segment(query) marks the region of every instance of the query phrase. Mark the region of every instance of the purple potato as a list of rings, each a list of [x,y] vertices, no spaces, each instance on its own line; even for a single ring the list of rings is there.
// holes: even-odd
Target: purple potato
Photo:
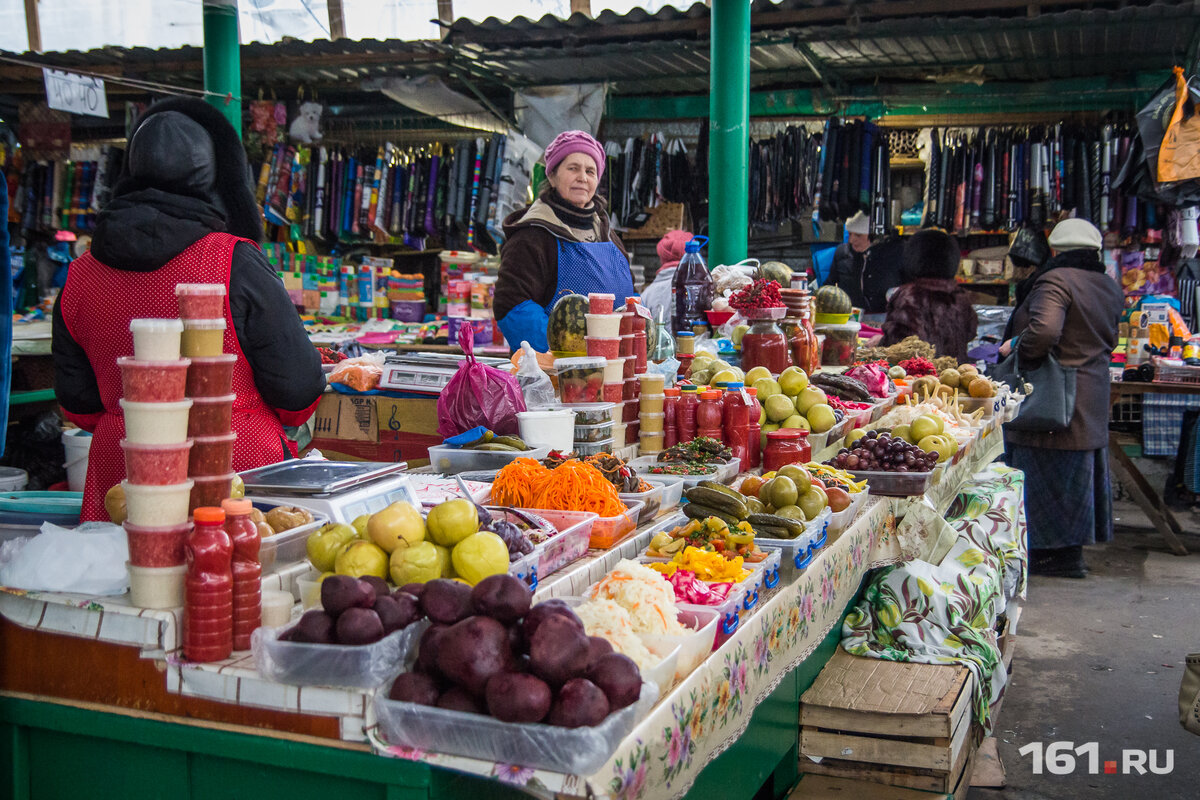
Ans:
[[[372,587],[376,598],[386,596],[391,593],[391,589],[388,583],[383,579],[376,576],[364,576],[359,578],[359,580],[368,584]]]
[[[590,648],[587,635],[576,626],[578,620],[568,618],[560,614],[553,614],[539,624],[530,643],[530,666],[533,673],[544,680],[553,687],[559,687],[574,678],[581,677],[588,666]]]
[[[608,640],[597,636],[588,636],[589,650],[589,657],[587,670],[589,670],[604,656],[614,652],[614,648]]]
[[[642,682],[640,671],[636,663],[628,657],[614,652],[599,659],[587,672],[587,678],[605,693],[611,712],[623,708],[636,702],[640,694]]]
[[[353,607],[370,608],[374,602],[374,592],[369,584],[361,583],[358,579],[344,575],[333,575],[324,579],[320,585],[321,602],[325,611],[335,619],[346,610]]]
[[[496,675],[489,680],[486,690],[486,700],[489,713],[497,719],[507,722],[530,723],[539,722],[546,717],[552,703],[552,692],[548,684],[533,675],[517,673],[505,672]]]
[[[338,618],[336,625],[337,641],[341,644],[354,646],[370,644],[384,637],[384,628],[379,616],[374,610],[354,607],[346,610]]]
[[[460,685],[477,696],[483,696],[488,680],[496,674],[510,668],[513,661],[506,629],[498,622],[490,618],[481,616],[472,616],[451,626],[437,636],[437,668],[444,677]]]
[[[449,626],[434,623],[424,631],[419,640],[416,670],[432,675],[439,675],[437,665],[438,641],[441,633],[446,630]]]
[[[418,599],[419,599],[425,590],[426,584],[424,583],[408,583],[401,587],[397,591],[409,594]]]
[[[563,685],[554,700],[546,720],[549,724],[569,728],[598,725],[609,715],[609,705],[605,693],[588,679],[576,678]]]
[[[470,613],[470,602],[472,587],[454,580],[436,579],[428,582],[420,600],[421,609],[432,621],[448,625],[452,625],[466,618]]]
[[[567,619],[573,620],[581,634],[585,633],[583,625],[569,605],[559,598],[553,598],[539,603],[531,608],[522,621],[522,632],[527,646],[532,642],[533,636],[537,629],[544,620],[552,616],[562,616]]]
[[[376,599],[373,609],[379,617],[386,635],[401,629],[411,621],[401,610],[398,602],[390,595],[384,595]]]
[[[335,622],[332,616],[326,612],[318,609],[311,609],[303,614],[297,624],[292,630],[292,641],[309,643],[326,644],[334,642]]]
[[[532,593],[529,587],[521,580],[508,574],[498,574],[487,577],[474,587],[471,592],[471,605],[473,613],[488,616],[506,625],[511,625],[523,617],[530,609]]]
[[[439,688],[436,681],[432,677],[416,673],[403,673],[398,676],[393,684],[389,693],[389,698],[396,701],[407,702],[430,706],[436,705],[439,698]]]

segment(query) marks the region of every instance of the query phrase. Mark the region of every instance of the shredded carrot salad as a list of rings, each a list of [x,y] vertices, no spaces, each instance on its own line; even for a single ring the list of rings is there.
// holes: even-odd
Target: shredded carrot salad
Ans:
[[[497,473],[492,485],[492,498],[497,504],[536,509],[590,511],[604,517],[614,517],[625,513],[628,509],[620,500],[616,487],[596,468],[575,459],[568,460],[552,470],[533,459],[519,457]]]

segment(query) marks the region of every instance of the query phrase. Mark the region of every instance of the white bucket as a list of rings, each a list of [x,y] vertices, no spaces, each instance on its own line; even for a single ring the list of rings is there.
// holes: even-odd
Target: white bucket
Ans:
[[[28,472],[17,468],[0,466],[0,492],[17,492],[22,491],[26,488],[28,481]]]
[[[568,452],[574,448],[575,412],[569,409],[555,409],[551,410],[527,411],[517,413],[521,437],[529,447],[549,447],[553,450]]]
[[[71,429],[63,431],[62,438],[66,460],[64,465],[67,471],[69,489],[74,492],[83,492],[88,464],[88,456],[93,438],[91,434],[79,429]]]

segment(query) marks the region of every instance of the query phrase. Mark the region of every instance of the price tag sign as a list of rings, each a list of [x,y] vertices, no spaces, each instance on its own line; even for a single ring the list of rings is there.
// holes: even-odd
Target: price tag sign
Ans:
[[[87,77],[63,71],[43,68],[43,74],[48,106],[52,109],[74,113],[109,118],[104,80],[97,78]]]

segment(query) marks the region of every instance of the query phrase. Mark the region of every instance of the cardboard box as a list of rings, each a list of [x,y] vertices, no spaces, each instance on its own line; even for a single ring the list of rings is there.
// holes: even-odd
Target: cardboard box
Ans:
[[[442,443],[442,438],[437,433],[437,398],[401,398],[365,395],[348,395],[327,391],[318,406],[313,423],[313,447],[330,457],[342,460],[363,460],[393,462],[403,460],[413,467],[429,464],[427,447]]]

